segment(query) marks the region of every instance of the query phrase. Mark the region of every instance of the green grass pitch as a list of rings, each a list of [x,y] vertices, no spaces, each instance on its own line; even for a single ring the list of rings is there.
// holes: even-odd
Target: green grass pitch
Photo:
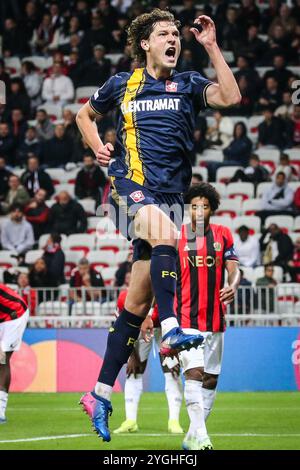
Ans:
[[[112,435],[111,443],[104,443],[91,432],[90,421],[77,404],[81,394],[24,394],[10,394],[7,414],[8,422],[0,426],[0,450],[8,449],[89,450],[93,449],[114,450],[118,449],[135,450],[139,449],[154,450],[180,450],[183,436],[179,435],[171,435],[167,433],[167,403],[164,393],[145,393],[141,399],[139,414],[139,432],[134,434]],[[300,394],[296,392],[274,393],[218,393],[213,412],[208,421],[209,434],[216,450],[295,449],[300,450]],[[117,428],[124,418],[124,402],[123,394],[115,394],[113,398],[114,411],[110,421],[111,430]],[[186,432],[188,425],[188,417],[183,404],[181,415],[181,423]]]

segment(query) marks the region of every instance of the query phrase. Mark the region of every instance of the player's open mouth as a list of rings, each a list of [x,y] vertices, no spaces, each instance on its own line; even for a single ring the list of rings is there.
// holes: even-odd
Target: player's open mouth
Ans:
[[[173,58],[175,58],[176,50],[176,48],[171,46],[171,47],[168,48],[165,53],[168,57]]]

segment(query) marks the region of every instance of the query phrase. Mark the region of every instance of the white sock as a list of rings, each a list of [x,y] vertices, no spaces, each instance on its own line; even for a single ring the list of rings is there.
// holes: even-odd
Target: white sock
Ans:
[[[190,380],[186,380],[184,394],[186,402],[187,410],[189,415],[190,421],[190,426],[187,435],[190,437],[196,437],[201,440],[207,438],[207,432],[205,423],[203,406],[202,391],[202,384],[200,381]]]
[[[164,373],[165,381],[165,391],[167,398],[169,410],[169,420],[174,420],[179,421],[179,417],[182,400],[182,385],[180,376],[173,377],[171,372]]]
[[[216,389],[210,390],[212,389],[207,389],[202,387],[202,395],[203,399],[204,411],[205,420],[207,420],[208,416],[209,416],[213,406],[214,400],[215,402],[216,393]]]
[[[113,387],[103,383],[99,382],[97,382],[94,390],[96,394],[103,398],[104,398],[109,401],[111,400],[112,390]]]
[[[136,423],[137,419],[138,406],[143,389],[143,385],[142,374],[137,374],[135,379],[133,374],[128,378],[126,379],[124,392],[125,394],[125,403],[126,419],[134,420]]]
[[[8,397],[8,393],[4,391],[0,391],[0,416],[1,418],[5,418],[5,414],[7,405]]]
[[[178,322],[175,316],[172,316],[168,318],[162,321],[161,320],[162,337],[164,337],[170,330],[179,326]]]

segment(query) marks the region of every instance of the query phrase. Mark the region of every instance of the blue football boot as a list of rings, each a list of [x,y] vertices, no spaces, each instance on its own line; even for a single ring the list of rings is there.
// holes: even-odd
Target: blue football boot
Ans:
[[[188,334],[184,333],[180,327],[176,327],[171,329],[168,333],[163,336],[161,345],[160,349],[160,353],[165,356],[173,356],[184,350],[189,350],[192,348],[196,348],[202,344],[205,338],[200,334]]]
[[[102,437],[103,441],[109,442],[111,439],[110,432],[108,426],[108,415],[111,415],[113,410],[110,401],[98,396],[93,392],[88,392],[81,397],[79,404],[82,404],[83,410],[87,413],[91,420],[95,431],[99,437]]]

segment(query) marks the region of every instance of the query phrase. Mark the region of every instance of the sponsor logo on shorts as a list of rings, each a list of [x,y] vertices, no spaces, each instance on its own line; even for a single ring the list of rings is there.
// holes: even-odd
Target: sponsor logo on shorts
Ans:
[[[130,194],[130,198],[135,202],[137,203],[145,199],[145,197],[142,191],[141,190],[137,190]]]

